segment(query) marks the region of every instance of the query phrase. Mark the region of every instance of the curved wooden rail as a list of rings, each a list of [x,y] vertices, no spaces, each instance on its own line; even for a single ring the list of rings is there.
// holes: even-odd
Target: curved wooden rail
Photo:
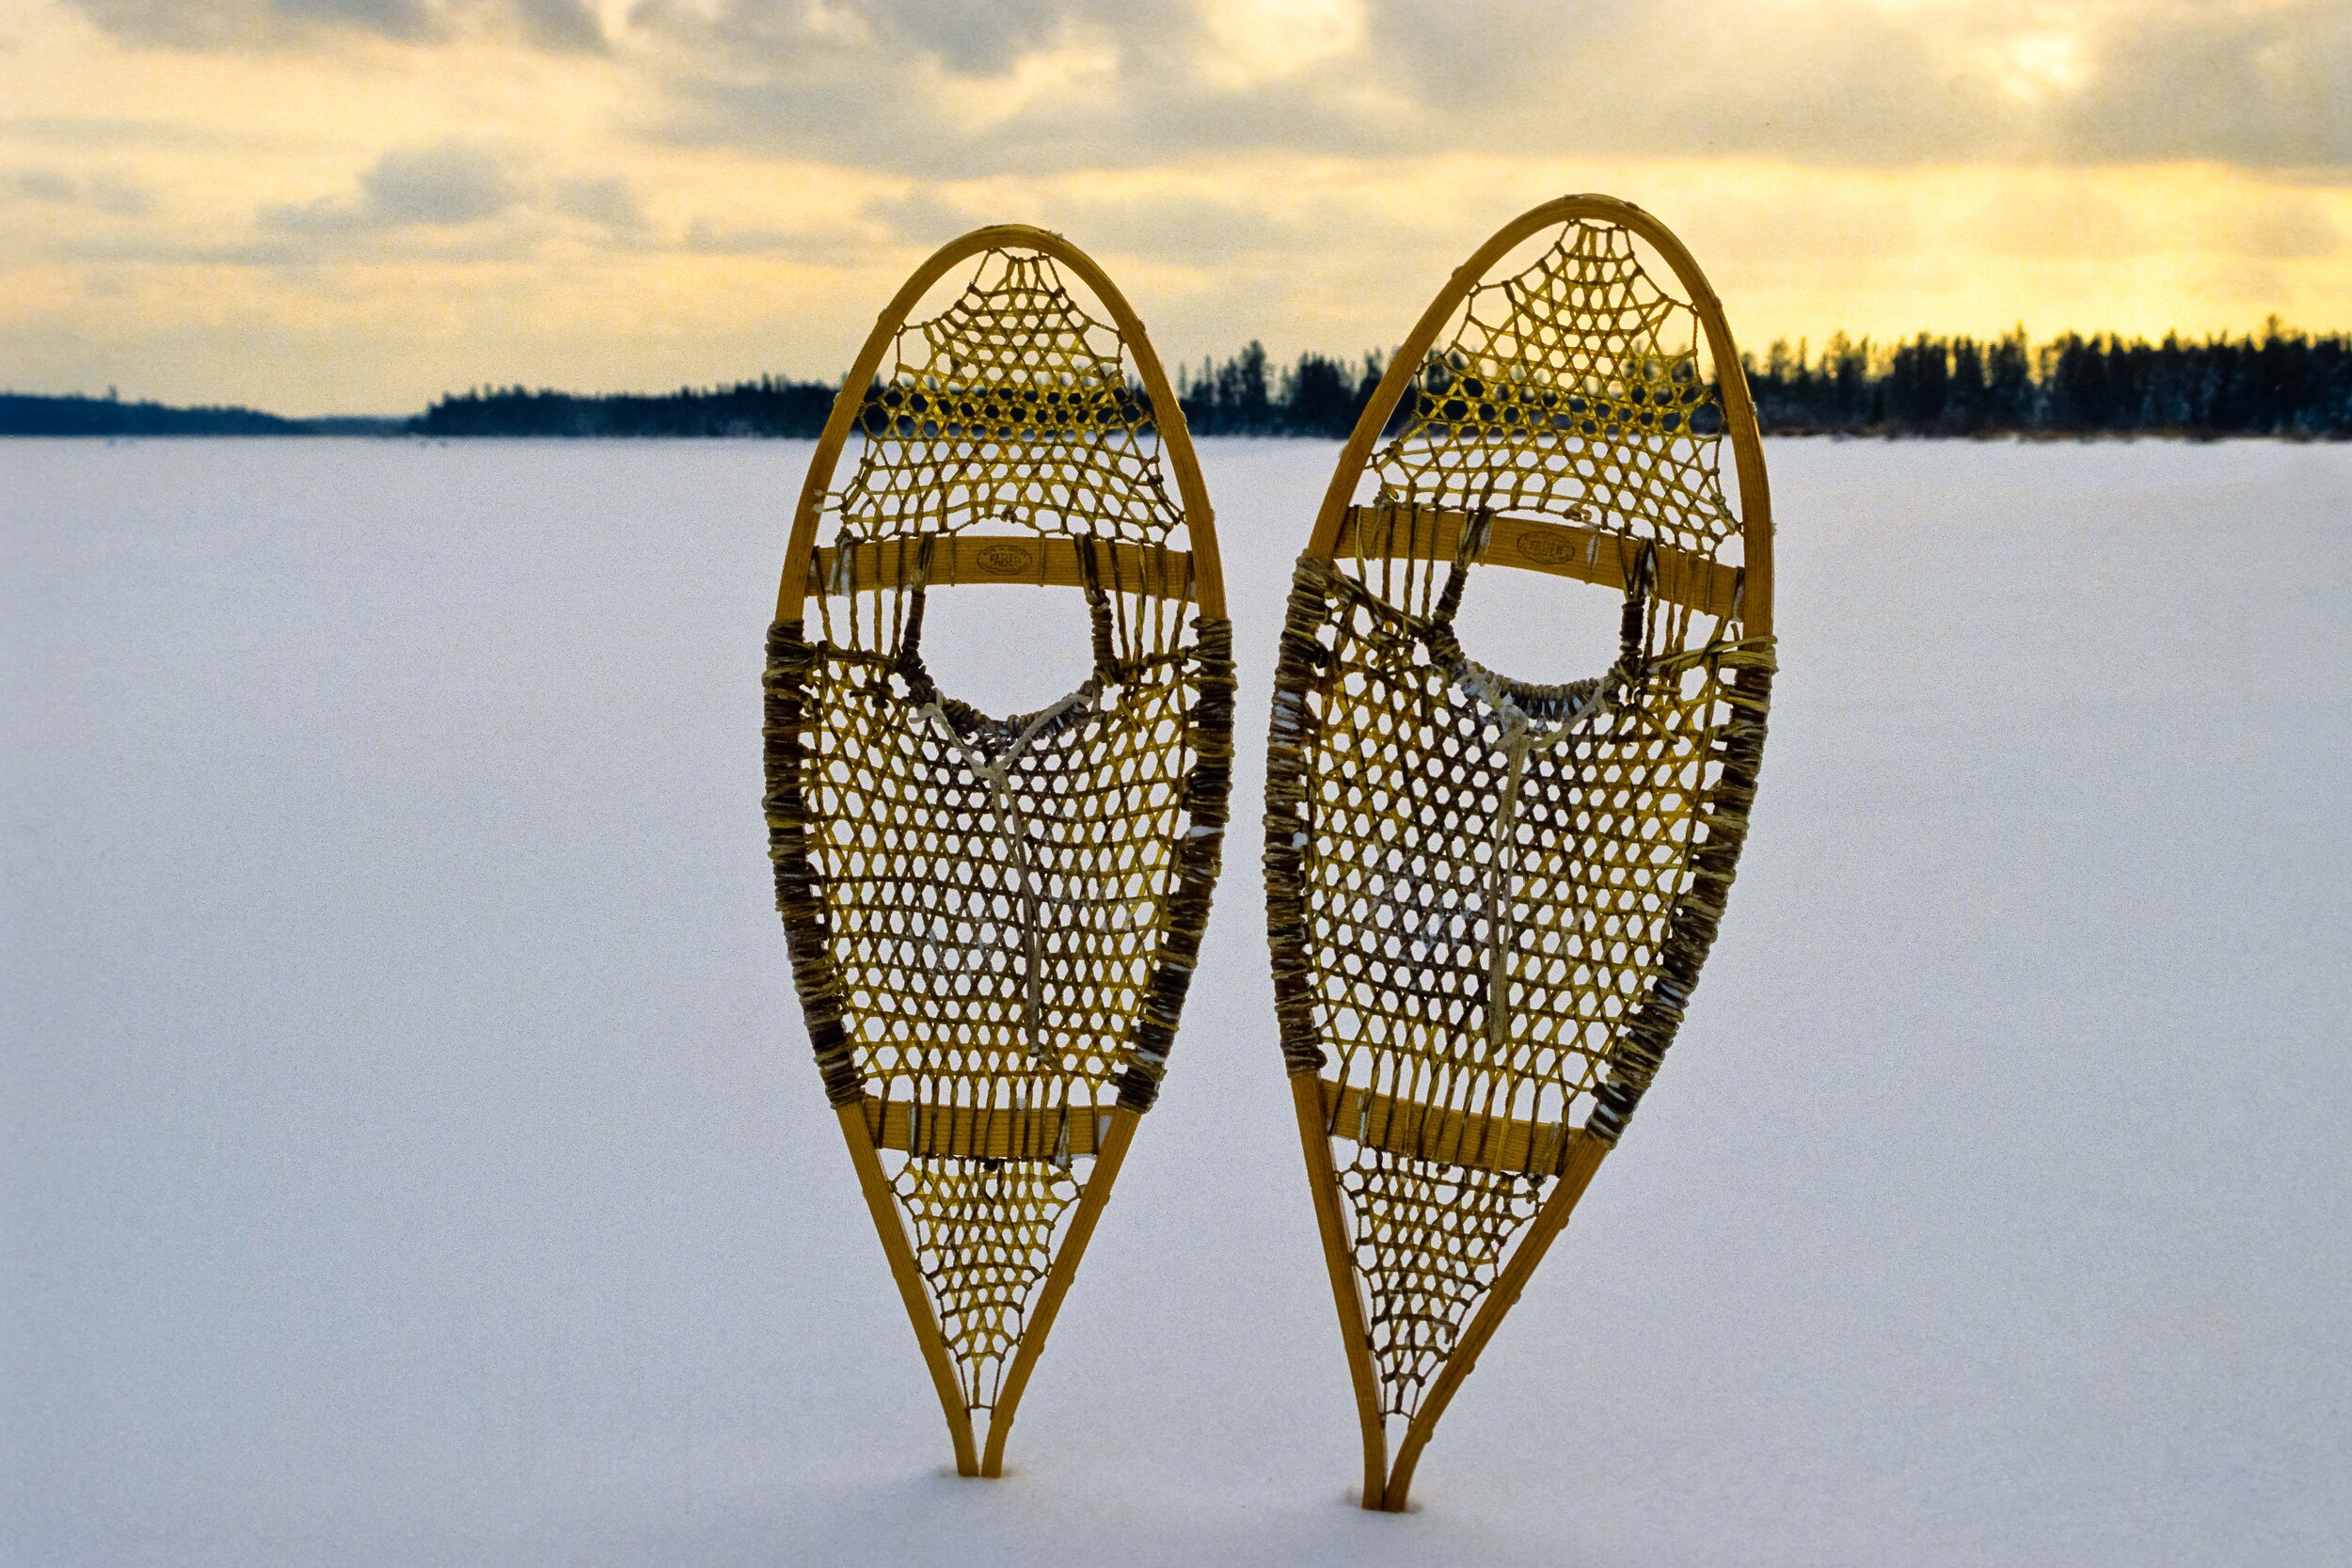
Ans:
[[[1180,565],[1201,615],[1223,619],[1225,600],[1211,505],[1178,400],[1137,315],[1094,261],[1058,234],[1022,224],[977,229],[941,247],[921,264],[882,311],[842,384],[811,460],[797,505],[778,591],[776,620],[800,621],[811,595],[821,593],[817,538],[834,475],[882,357],[922,297],[958,262],[992,251],[1041,252],[1078,277],[1109,311],[1143,379],[1163,453],[1174,470],[1184,513],[1189,556]],[[884,1107],[841,1106],[838,1118],[859,1181],[947,1420],[960,1475],[999,1477],[1003,1453],[1020,1400],[1120,1167],[1140,1115],[1124,1107],[1109,1108],[1091,1170],[998,1392],[984,1447],[977,1444],[948,1348],[879,1157],[890,1126]],[[1037,564],[1001,575],[978,569],[960,578],[953,547],[935,586],[956,580],[1077,581],[1074,544],[1033,539]],[[1125,553],[1165,577],[1178,553],[1120,545],[1110,552],[1115,562]],[[965,546],[982,568],[979,550],[1014,542],[973,540]],[[875,580],[884,573],[883,549],[868,544]]]
[[[1309,551],[1330,562],[1378,519],[1378,509],[1355,505],[1356,490],[1388,423],[1450,318],[1499,261],[1530,238],[1549,229],[1586,219],[1627,229],[1667,261],[1698,319],[1713,366],[1739,485],[1743,564],[1735,570],[1692,562],[1672,594],[1719,614],[1735,607],[1751,634],[1766,637],[1772,630],[1772,534],[1769,489],[1753,401],[1719,300],[1688,250],[1661,222],[1629,202],[1600,195],[1576,195],[1541,204],[1503,226],[1454,271],[1397,350],[1341,454],[1316,519]],[[1343,1089],[1304,1072],[1292,1078],[1295,1109],[1356,1395],[1363,1441],[1363,1508],[1404,1512],[1415,1468],[1440,1416],[1572,1212],[1610,1146],[1577,1130],[1568,1136],[1557,1181],[1420,1404],[1391,1465],[1364,1300],[1357,1280],[1330,1148],[1331,1111]],[[1521,534],[1533,524],[1544,544],[1500,562],[1598,581],[1612,581],[1617,562],[1597,552],[1581,564],[1574,547],[1584,543],[1583,530],[1518,519]],[[1444,531],[1440,525],[1412,548],[1424,555]],[[1443,546],[1450,556],[1461,518]]]

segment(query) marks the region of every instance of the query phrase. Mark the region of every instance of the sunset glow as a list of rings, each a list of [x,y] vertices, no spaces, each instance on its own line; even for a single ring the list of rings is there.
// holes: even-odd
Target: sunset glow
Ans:
[[[248,403],[293,412],[406,412],[453,387],[516,382],[598,390],[841,372],[879,304],[919,255],[975,223],[1023,219],[1069,233],[1118,276],[1170,359],[1194,361],[1259,337],[1279,356],[1311,348],[1351,354],[1392,343],[1458,259],[1505,217],[1554,194],[1593,189],[1628,197],[1677,228],[1711,274],[1743,344],[1859,333],[2249,330],[2272,315],[2314,330],[2352,324],[2352,10],[2325,3],[1892,3],[1385,5],[1365,0],[1064,1],[1031,7],[667,0],[0,0],[0,381],[18,389]]]

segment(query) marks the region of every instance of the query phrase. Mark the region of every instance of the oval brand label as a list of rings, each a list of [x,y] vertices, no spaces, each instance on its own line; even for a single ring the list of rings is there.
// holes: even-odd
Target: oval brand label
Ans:
[[[1027,570],[1032,562],[1031,551],[1026,546],[1009,543],[992,543],[981,547],[977,556],[977,562],[982,571],[998,576],[1009,576]]]
[[[1569,561],[1574,547],[1570,541],[1560,534],[1537,528],[1529,528],[1520,533],[1518,543],[1520,553],[1528,559],[1545,565],[1557,565]]]

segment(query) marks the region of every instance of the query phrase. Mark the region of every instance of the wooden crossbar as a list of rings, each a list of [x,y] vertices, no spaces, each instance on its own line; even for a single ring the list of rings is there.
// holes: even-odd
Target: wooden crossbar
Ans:
[[[869,1097],[862,1102],[865,1118],[875,1146],[918,1155],[958,1158],[1012,1159],[1094,1156],[1103,1147],[1112,1117],[1112,1108],[1085,1106],[1024,1108],[958,1105],[928,1106],[902,1100],[884,1100]]]
[[[1063,536],[933,535],[930,584],[999,583],[1069,587],[1083,586],[1078,540]],[[918,541],[912,538],[860,542],[848,547],[846,568],[841,548],[826,546],[813,552],[808,587],[810,594],[837,594],[912,585],[916,572]],[[1096,554],[1098,582],[1106,591],[1187,600],[1196,593],[1192,554],[1153,546],[1089,541]]]
[[[1544,572],[1622,590],[1633,555],[1624,536],[1611,531],[1500,514],[1491,518],[1483,562]],[[1390,557],[1449,561],[1454,554],[1470,513],[1382,503],[1346,509],[1332,559]],[[1657,589],[1661,597],[1721,619],[1738,616],[1741,608],[1743,575],[1740,568],[1722,564],[1661,542],[1657,545]]]
[[[1320,1084],[1327,1123],[1330,1135],[1407,1156],[1498,1173],[1549,1175],[1557,1173],[1570,1130],[1559,1123],[1543,1123],[1424,1104],[1321,1079]]]

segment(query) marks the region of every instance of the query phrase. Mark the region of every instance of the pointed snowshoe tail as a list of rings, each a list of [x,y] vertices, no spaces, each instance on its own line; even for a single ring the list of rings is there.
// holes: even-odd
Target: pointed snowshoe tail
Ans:
[[[1747,827],[1773,667],[1769,501],[1754,409],[1721,308],[1691,256],[1657,219],[1613,198],[1581,195],[1545,204],[1506,226],[1453,276],[1400,349],[1343,451],[1296,575],[1279,651],[1268,758],[1265,854],[1269,933],[1280,1036],[1362,1424],[1365,1507],[1401,1510],[1433,1428],[1626,1126],[1677,1029],[1716,930]],[[1562,596],[1609,594],[1621,605],[1615,659],[1569,685],[1530,685],[1474,662],[1455,634],[1456,612],[1498,566],[1541,575]]]
[[[1136,1130],[1165,1072],[1218,869],[1230,775],[1233,672],[1211,510],[1177,400],[1134,311],[1098,266],[1063,238],[1032,228],[997,226],[963,236],[929,258],[885,309],[846,379],[807,473],[787,556],[765,674],[766,809],[779,907],[818,1066],[946,1417],[961,1473],[996,1476],[1017,1405]],[[976,583],[1032,585],[1009,638],[1056,614],[1085,629],[1092,664],[1076,689],[1036,713],[993,718],[957,698],[957,663],[922,646],[926,598]]]

